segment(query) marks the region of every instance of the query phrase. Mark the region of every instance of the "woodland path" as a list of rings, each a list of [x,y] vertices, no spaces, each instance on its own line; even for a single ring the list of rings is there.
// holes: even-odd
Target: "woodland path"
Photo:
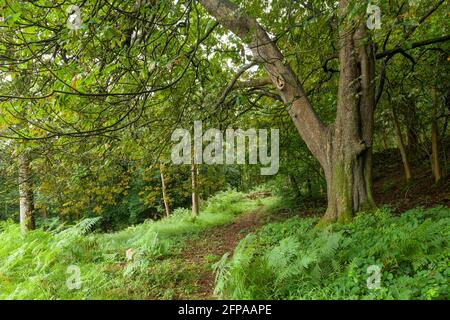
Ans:
[[[228,252],[232,254],[239,241],[248,234],[255,231],[261,224],[261,207],[251,212],[239,215],[230,223],[210,229],[201,234],[198,239],[188,241],[184,249],[181,254],[184,260],[188,264],[194,264],[201,271],[197,285],[197,289],[189,299],[215,299],[214,295],[215,275],[212,269],[210,261],[208,261],[208,257],[221,257]]]

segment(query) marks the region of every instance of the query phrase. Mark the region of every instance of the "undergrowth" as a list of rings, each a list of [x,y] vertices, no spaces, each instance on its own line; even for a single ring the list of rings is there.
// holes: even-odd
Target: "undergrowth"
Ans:
[[[326,227],[316,227],[319,218],[306,218],[294,217],[282,222],[269,224],[263,227],[258,233],[249,235],[240,242],[231,258],[226,255],[216,264],[217,274],[215,293],[221,298],[242,299],[449,299],[450,290],[448,280],[450,275],[448,246],[450,237],[450,208],[437,207],[432,209],[416,209],[405,212],[400,217],[392,215],[388,208],[383,208],[372,214],[360,214],[351,223],[343,225],[336,224]],[[369,266],[380,268],[380,286],[373,286],[374,276]]]
[[[90,233],[100,218],[84,220],[73,226],[47,231],[40,229],[22,235],[18,225],[10,221],[0,222],[0,293],[0,299],[121,299],[170,298],[193,290],[191,283],[195,283],[195,278],[200,273],[182,264],[176,256],[185,240],[211,227],[230,222],[235,215],[256,208],[257,202],[246,199],[244,194],[231,190],[218,194],[207,201],[205,208],[198,217],[193,218],[189,209],[177,209],[170,217],[156,221],[149,220],[142,224],[111,234]],[[67,284],[74,279],[73,266],[79,269],[81,282],[78,289]],[[176,292],[175,284],[182,285],[184,292]]]

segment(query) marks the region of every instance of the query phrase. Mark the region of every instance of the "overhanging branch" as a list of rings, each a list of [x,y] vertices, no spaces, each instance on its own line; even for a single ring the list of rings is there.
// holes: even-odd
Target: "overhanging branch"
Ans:
[[[432,44],[438,43],[445,42],[450,40],[450,35],[445,35],[445,36],[433,38],[413,43],[410,46],[406,47],[398,47],[379,53],[376,54],[376,59],[381,59],[385,57],[392,56],[396,54],[404,52],[413,49]]]

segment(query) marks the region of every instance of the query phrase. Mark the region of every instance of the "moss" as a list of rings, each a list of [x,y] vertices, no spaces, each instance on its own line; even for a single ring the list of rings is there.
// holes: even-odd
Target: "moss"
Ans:
[[[352,172],[351,164],[347,164],[343,164],[335,167],[334,170],[334,186],[338,203],[339,203],[336,222],[341,223],[347,223],[351,221],[353,216],[352,189],[352,184],[351,180]]]
[[[336,204],[330,204],[335,207],[329,207],[330,213],[327,212],[317,225],[318,227],[336,222],[343,224],[351,222],[354,216],[354,211],[356,211],[353,205],[353,180],[352,182],[353,170],[352,163],[344,161],[336,163],[333,167],[333,190],[331,190],[334,194]],[[367,179],[367,176],[364,177],[367,188],[367,200],[361,203],[357,211],[370,212],[374,211],[377,208],[372,195],[372,186]]]
[[[323,228],[328,226],[334,223],[335,222],[334,220],[336,219],[330,219],[325,216],[323,216],[316,225],[315,227],[318,228]]]
[[[351,222],[351,221],[353,218],[353,212],[350,210],[346,210],[338,214],[337,223],[339,223],[343,224]]]

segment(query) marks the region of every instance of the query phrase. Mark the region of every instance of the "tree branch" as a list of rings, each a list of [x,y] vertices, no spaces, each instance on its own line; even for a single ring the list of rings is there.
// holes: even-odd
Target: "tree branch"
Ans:
[[[240,81],[236,83],[235,87],[240,88],[256,88],[263,87],[269,85],[273,85],[272,81],[268,77],[266,78],[255,79],[244,81]]]
[[[224,102],[224,101],[226,97],[231,91],[235,85],[240,76],[246,71],[246,70],[258,64],[256,62],[252,62],[246,65],[245,65],[241,68],[238,71],[231,81],[222,93],[219,98],[215,105],[215,107],[217,107]]]
[[[323,165],[326,161],[325,152],[326,139],[328,130],[314,111],[310,102],[301,84],[293,70],[286,62],[282,54],[277,46],[267,33],[257,22],[255,18],[241,14],[236,6],[228,0],[200,0],[200,2],[210,15],[216,18],[220,24],[234,33],[243,41],[248,43],[256,60],[263,63],[266,70],[272,82],[276,87],[285,105],[289,106],[289,113],[300,135],[305,142],[309,149]]]
[[[381,59],[388,56],[392,56],[399,53],[403,52],[420,47],[436,43],[445,42],[450,40],[450,35],[445,35],[445,36],[429,39],[413,43],[408,47],[406,48],[398,47],[379,53],[376,54],[376,59]]]

